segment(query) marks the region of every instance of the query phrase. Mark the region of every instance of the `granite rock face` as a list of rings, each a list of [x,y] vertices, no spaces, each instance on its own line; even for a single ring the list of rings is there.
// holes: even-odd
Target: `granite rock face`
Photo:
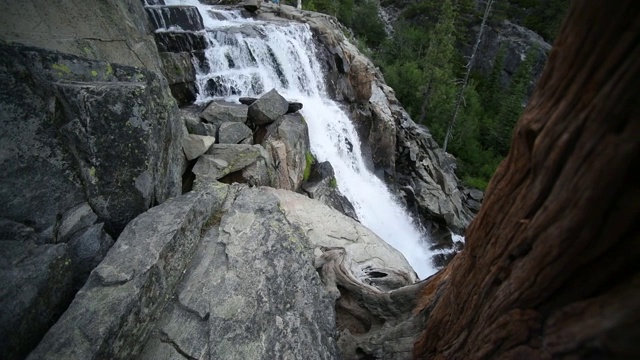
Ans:
[[[131,222],[102,262],[93,272],[68,309],[31,354],[28,359],[132,359],[171,359],[194,358],[217,359],[263,359],[284,358],[341,359],[336,340],[335,294],[327,292],[313,263],[327,248],[343,248],[352,260],[345,267],[358,276],[357,280],[384,291],[415,282],[415,275],[403,256],[357,222],[314,200],[288,191],[212,182],[198,189],[154,207]],[[381,273],[390,274],[383,280]]]
[[[41,231],[53,226],[57,215],[86,200],[110,232],[118,234],[130,220],[151,206],[178,194],[180,186],[182,127],[176,114],[176,107],[163,79],[154,73],[143,69],[127,67],[34,48],[1,45],[0,77],[7,86],[0,93],[0,103],[5,110],[0,117],[0,124],[4,132],[0,165],[0,197],[6,205],[0,211],[0,216],[22,223]]]

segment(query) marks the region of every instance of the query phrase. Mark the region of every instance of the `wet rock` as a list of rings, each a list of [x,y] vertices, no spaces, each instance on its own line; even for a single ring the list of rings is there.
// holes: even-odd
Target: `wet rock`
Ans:
[[[287,114],[294,113],[302,109],[303,108],[303,104],[298,102],[289,102],[287,112]]]
[[[237,122],[226,122],[222,123],[218,129],[218,143],[223,144],[235,144],[239,143],[243,140],[252,137],[253,133],[251,129],[243,123]]]
[[[358,220],[357,215],[353,206],[347,198],[341,194],[338,188],[333,168],[329,162],[315,163],[311,168],[311,172],[308,180],[303,183],[301,189],[312,199],[317,200],[351,218]]]
[[[162,61],[162,65],[163,73],[169,84],[173,97],[177,100],[179,107],[193,103],[196,99],[197,95],[197,91],[195,82],[196,74],[191,54],[186,52],[176,53],[167,52],[159,54]]]
[[[197,158],[201,155],[207,152],[207,151],[215,141],[215,137],[209,136],[205,136],[189,134],[188,136],[184,138],[183,146],[183,150],[187,159],[192,160]]]
[[[243,4],[243,8],[252,13],[258,11],[256,10],[260,9],[260,5],[261,1],[259,0],[245,0]]]
[[[148,18],[154,30],[161,29],[178,28],[185,31],[195,31],[204,30],[203,19],[195,6],[175,6],[162,6],[144,7]]]
[[[185,52],[204,51],[206,48],[206,39],[203,33],[187,32],[159,32],[154,34],[155,41],[160,52],[173,52],[178,53]]]
[[[49,328],[58,318],[73,298],[72,283],[71,261],[67,255],[67,244],[47,245],[37,246],[30,242],[0,241],[0,301],[0,357],[4,359],[15,359],[24,358],[38,343]]]
[[[287,113],[289,105],[286,99],[279,94],[275,89],[272,89],[250,105],[248,111],[248,118],[254,125],[267,125],[277,120],[281,116]]]

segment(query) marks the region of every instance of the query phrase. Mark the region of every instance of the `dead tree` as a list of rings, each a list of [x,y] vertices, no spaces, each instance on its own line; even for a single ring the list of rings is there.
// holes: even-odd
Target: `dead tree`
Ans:
[[[464,98],[464,92],[468,83],[470,75],[476,55],[486,24],[486,22],[491,12],[491,8],[494,0],[488,0],[485,10],[483,18],[477,38],[468,63],[467,62],[465,75],[457,98],[452,118],[447,128],[443,146],[443,150],[446,152],[450,138],[458,116],[458,114]]]
[[[467,359],[640,358],[640,233],[638,223],[640,219],[640,41],[640,2],[634,0],[616,1],[593,0],[573,2],[534,94],[516,128],[510,151],[491,181],[481,210],[468,229],[466,247],[448,266],[426,281],[389,292],[374,291],[344,272],[337,255],[325,263],[323,270],[335,283],[342,296],[338,303],[339,317],[350,319],[350,323],[342,326],[341,343],[346,358],[409,358],[411,349],[416,359]]]

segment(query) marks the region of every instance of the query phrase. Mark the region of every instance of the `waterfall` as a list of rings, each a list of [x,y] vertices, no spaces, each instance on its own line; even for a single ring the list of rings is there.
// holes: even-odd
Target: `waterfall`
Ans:
[[[422,279],[435,272],[424,234],[415,226],[409,213],[396,202],[384,183],[368,170],[360,149],[360,142],[354,126],[346,114],[326,93],[322,69],[317,59],[315,47],[309,25],[290,22],[275,23],[244,19],[237,10],[226,10],[201,4],[196,0],[164,0],[169,5],[195,5],[202,16],[207,35],[208,46],[205,52],[206,64],[200,64],[197,76],[197,83],[199,92],[197,102],[204,102],[214,99],[224,99],[235,102],[241,96],[258,96],[275,87],[287,100],[301,102],[304,106],[301,111],[308,124],[312,151],[319,161],[330,161],[335,171],[338,188],[352,203],[361,222],[392,246],[401,252]]]

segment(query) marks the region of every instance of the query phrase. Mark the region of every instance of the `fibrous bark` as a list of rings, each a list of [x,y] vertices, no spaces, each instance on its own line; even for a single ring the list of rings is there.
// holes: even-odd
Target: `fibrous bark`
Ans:
[[[467,231],[467,247],[449,266],[450,276],[437,301],[432,303],[429,291],[423,292],[424,311],[428,311],[421,336],[414,349],[414,357],[441,359],[528,358],[639,357],[640,321],[640,278],[637,269],[640,259],[639,233],[637,223],[640,207],[640,190],[637,172],[640,155],[640,62],[640,28],[637,21],[640,11],[640,2],[575,1],[572,6],[535,92],[516,129],[510,152],[492,179],[482,209]]]

